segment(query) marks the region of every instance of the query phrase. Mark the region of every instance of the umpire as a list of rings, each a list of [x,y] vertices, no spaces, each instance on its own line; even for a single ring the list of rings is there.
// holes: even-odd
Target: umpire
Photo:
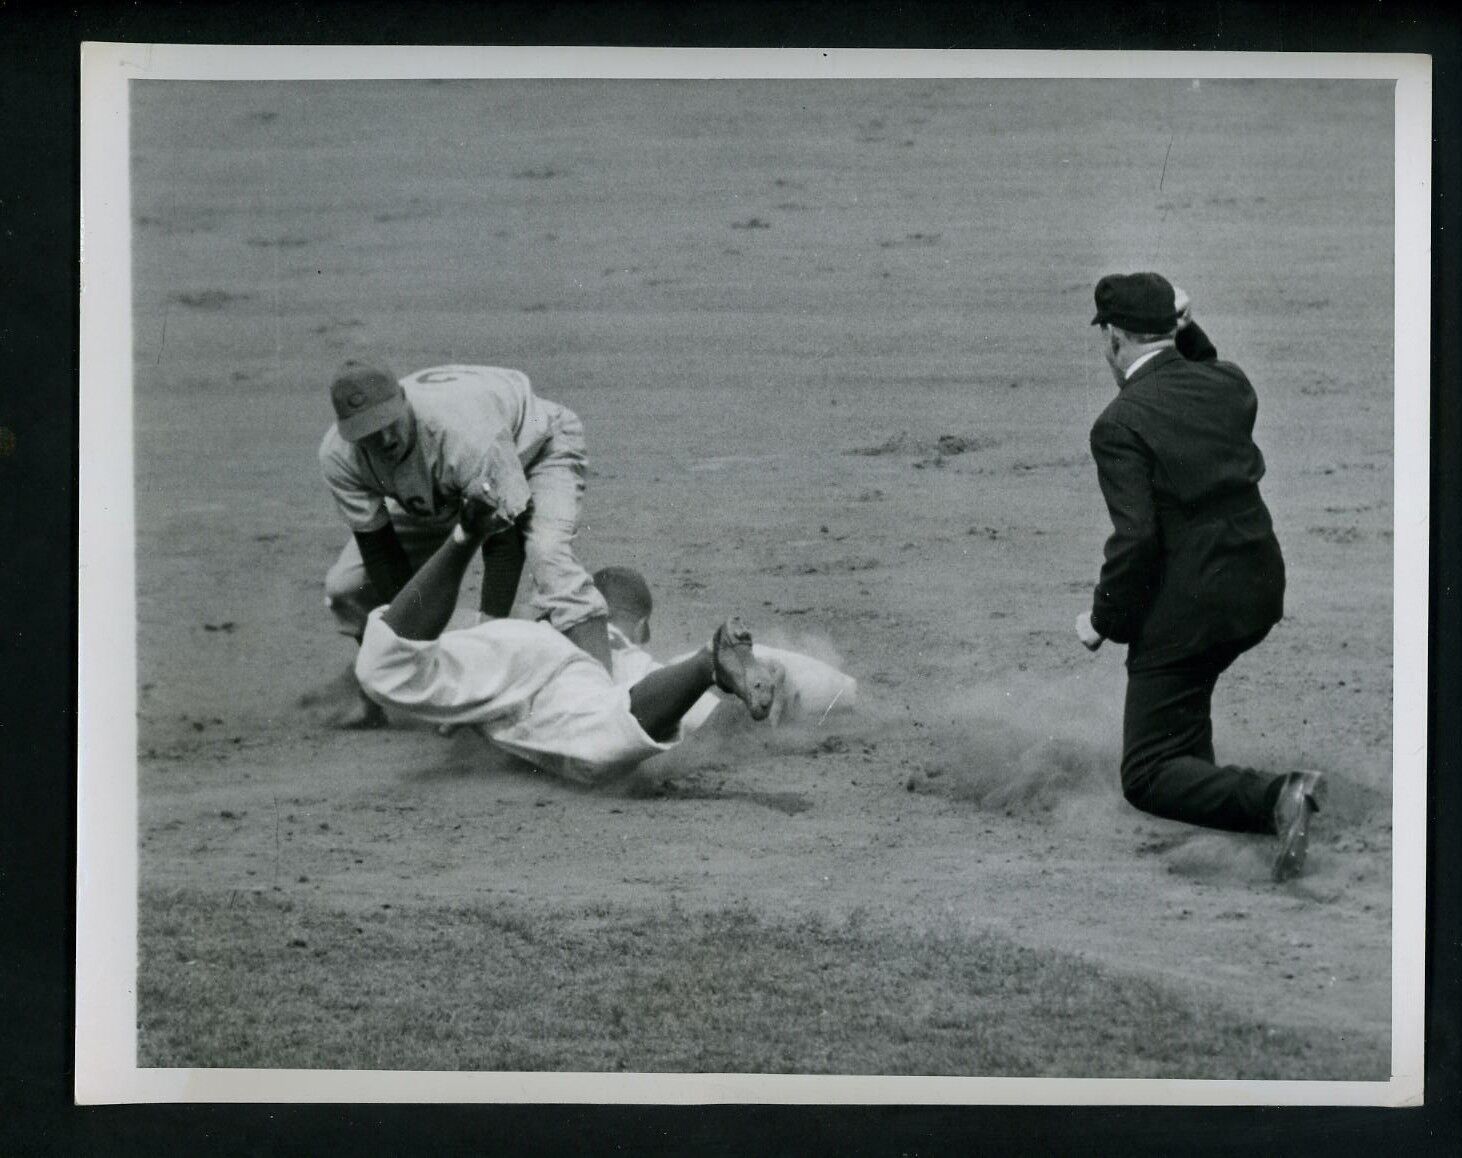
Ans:
[[[1145,812],[1211,828],[1277,834],[1281,840],[1273,871],[1276,881],[1291,878],[1304,867],[1310,813],[1318,809],[1325,785],[1319,772],[1270,773],[1215,764],[1210,701],[1217,679],[1238,657],[1259,643],[1282,617],[1285,576],[1282,554],[1258,488],[1265,462],[1252,437],[1257,408],[1256,393],[1239,367],[1217,359],[1217,350],[1191,318],[1188,297],[1155,272],[1104,276],[1096,286],[1093,324],[1102,327],[1103,351],[1120,391],[1091,428],[1090,445],[1113,525],[1091,610],[1077,618],[1078,637],[1093,652],[1105,638],[1128,645],[1121,776],[1125,799]]]

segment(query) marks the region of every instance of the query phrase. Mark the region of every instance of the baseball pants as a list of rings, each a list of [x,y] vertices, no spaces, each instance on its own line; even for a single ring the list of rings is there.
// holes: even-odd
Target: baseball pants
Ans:
[[[1273,811],[1284,777],[1244,767],[1216,764],[1212,739],[1211,698],[1218,678],[1239,656],[1262,640],[1268,630],[1245,639],[1223,643],[1196,655],[1149,666],[1139,656],[1130,657],[1124,716],[1121,780],[1124,795],[1131,804],[1148,813],[1201,826],[1239,832],[1273,833]]]

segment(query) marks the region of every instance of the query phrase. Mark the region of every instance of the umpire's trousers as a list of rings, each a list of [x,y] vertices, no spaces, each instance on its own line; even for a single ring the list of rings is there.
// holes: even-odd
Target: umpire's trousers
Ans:
[[[1217,766],[1212,742],[1211,697],[1219,675],[1267,634],[1267,629],[1253,636],[1220,644],[1200,653],[1167,662],[1151,663],[1129,652],[1121,776],[1124,796],[1132,805],[1151,814],[1202,826],[1233,831],[1273,833],[1273,811],[1284,777],[1240,766]]]

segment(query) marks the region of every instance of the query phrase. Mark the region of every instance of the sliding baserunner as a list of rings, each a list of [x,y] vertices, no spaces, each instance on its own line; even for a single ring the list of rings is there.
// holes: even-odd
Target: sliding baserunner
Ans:
[[[713,686],[742,700],[753,719],[764,720],[772,710],[779,672],[753,655],[751,634],[734,618],[723,623],[705,646],[688,656],[646,673],[629,686],[616,684],[609,670],[546,623],[497,618],[466,629],[445,631],[456,606],[461,581],[475,553],[495,533],[509,533],[513,526],[487,482],[477,482],[464,494],[456,527],[386,606],[369,612],[356,665],[360,688],[377,704],[438,725],[476,725],[496,745],[548,771],[579,781],[592,781],[633,766],[673,746],[680,739],[682,719]]]

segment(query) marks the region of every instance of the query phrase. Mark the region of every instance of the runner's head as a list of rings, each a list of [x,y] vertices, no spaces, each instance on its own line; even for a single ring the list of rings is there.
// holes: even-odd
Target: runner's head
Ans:
[[[610,566],[596,571],[593,576],[594,583],[603,595],[608,606],[610,623],[619,629],[633,644],[642,645],[650,640],[650,619],[653,607],[651,592],[642,574],[633,568]]]

